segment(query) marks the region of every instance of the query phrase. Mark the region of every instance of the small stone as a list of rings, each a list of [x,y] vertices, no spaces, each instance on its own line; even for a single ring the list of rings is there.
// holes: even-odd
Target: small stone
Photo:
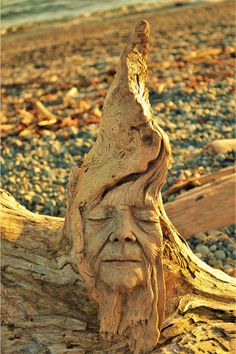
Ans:
[[[67,94],[65,95],[73,98],[77,98],[79,93],[77,88],[76,87],[72,87],[67,93]]]
[[[233,269],[227,271],[227,274],[233,277],[236,277],[236,272],[235,268],[231,268]]]
[[[35,192],[40,193],[41,191],[41,187],[40,186],[36,184],[35,186],[34,184],[34,188]]]
[[[29,192],[24,195],[24,199],[29,202],[33,201],[32,200],[33,194],[32,192]]]
[[[231,266],[227,264],[225,265],[224,266],[224,270],[227,274],[231,275],[234,271],[234,268]]]
[[[206,96],[209,100],[214,101],[216,100],[216,96],[213,94],[210,93]]]
[[[222,250],[216,250],[214,253],[215,256],[217,260],[222,260],[226,258],[225,252]]]
[[[232,253],[232,259],[235,259],[236,261],[236,251],[235,249]]]
[[[213,246],[210,246],[209,250],[212,251],[216,251],[217,250],[217,246],[215,245],[211,245]]]
[[[202,166],[207,167],[209,163],[208,161],[203,160],[202,162]]]
[[[16,146],[21,147],[23,143],[22,142],[21,140],[15,140],[15,142],[14,142]]]
[[[191,112],[192,108],[191,105],[185,104],[183,108],[183,110],[187,113]]]
[[[75,144],[78,146],[82,146],[84,142],[82,138],[78,138],[75,140]]]
[[[195,253],[195,257],[196,256],[201,259],[203,258],[203,256],[200,252],[196,252],[198,253]]]
[[[35,194],[32,198],[32,202],[36,204],[42,204],[43,200],[41,197],[42,196],[36,195]]]
[[[201,253],[203,256],[204,257],[208,255],[209,251],[209,250],[206,246],[202,245],[198,245],[196,248],[196,252],[199,253]]]
[[[220,162],[225,160],[225,155],[221,154],[217,154],[216,156],[216,160]]]
[[[197,239],[201,241],[203,241],[206,237],[206,235],[205,234],[200,232],[201,233],[196,234],[195,237]]]
[[[217,262],[218,261],[214,258],[216,257],[211,257],[210,259],[209,257],[208,264],[213,267],[216,266]]]
[[[220,233],[219,232],[218,230],[208,230],[207,234],[213,236],[213,235],[216,236]]]
[[[235,246],[231,244],[229,244],[227,245],[227,249],[229,252],[233,252],[235,250]]]
[[[195,147],[191,145],[189,145],[188,148],[189,151],[194,151],[195,149]]]
[[[8,178],[9,181],[14,184],[16,183],[16,179],[15,176],[12,176]]]
[[[175,200],[176,196],[175,195],[171,195],[167,198],[168,202],[171,202]]]
[[[216,260],[217,262],[216,263],[216,267],[222,267],[223,265],[223,264],[222,260],[218,259]]]
[[[55,208],[57,204],[55,199],[51,199],[51,204],[53,208]]]

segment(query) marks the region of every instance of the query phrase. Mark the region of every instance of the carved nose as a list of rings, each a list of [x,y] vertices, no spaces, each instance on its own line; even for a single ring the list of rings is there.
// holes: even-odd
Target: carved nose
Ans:
[[[131,233],[128,235],[121,233],[123,234],[115,234],[115,233],[111,235],[109,239],[111,240],[109,241],[114,243],[117,242],[122,242],[126,243],[130,242],[134,242],[136,241],[136,237],[132,234]]]

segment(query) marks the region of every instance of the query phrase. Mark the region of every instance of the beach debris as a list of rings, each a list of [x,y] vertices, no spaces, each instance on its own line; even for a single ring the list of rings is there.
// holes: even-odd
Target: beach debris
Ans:
[[[186,238],[188,238],[200,232],[204,232],[211,229],[215,229],[235,223],[235,200],[234,196],[235,192],[235,168],[231,168],[227,169],[223,169],[210,175],[195,180],[200,183],[197,187],[185,192],[180,195],[173,201],[165,204],[165,208],[167,213],[181,234]],[[181,185],[185,189],[191,185],[186,183]],[[172,192],[178,190],[178,186],[173,187]],[[214,204],[214,208],[210,207]]]
[[[56,118],[56,116],[47,109],[42,103],[43,102],[37,101],[36,100],[35,106],[36,110],[41,117],[46,117],[51,119],[52,118]]]
[[[0,135],[1,138],[6,138],[7,136],[17,134],[21,129],[21,127],[19,126],[14,125],[16,124],[1,124]]]
[[[228,47],[223,47],[223,46],[220,48],[202,48],[195,51],[193,51],[183,56],[183,60],[187,60],[186,61],[194,59],[199,59],[210,56],[216,56],[222,54],[222,53],[229,54],[235,53],[236,48],[232,46]]]
[[[19,135],[18,133],[19,138],[25,138],[29,139],[34,135],[36,130],[36,126],[33,124],[24,129],[19,131]]]
[[[210,183],[224,177],[236,172],[236,167],[234,166],[230,166],[225,168],[224,168],[212,173],[203,175],[202,176],[192,177],[185,180],[180,181],[169,188],[163,193],[163,196],[167,196],[176,193],[180,192],[182,190],[189,190],[203,185],[207,183]]]
[[[32,122],[36,119],[34,115],[30,112],[26,110],[22,109],[21,109],[19,113],[19,115],[21,119],[21,123],[27,126],[31,124],[32,124]]]
[[[78,87],[72,87],[66,94],[66,96],[68,96],[72,98],[77,98],[79,93],[78,89],[76,88]]]
[[[52,118],[48,120],[44,120],[39,122],[38,123],[39,126],[43,126],[43,127],[52,125],[56,123],[57,123],[57,118],[55,117]]]
[[[207,144],[206,148],[209,152],[213,152],[217,154],[226,154],[231,151],[236,151],[236,139],[218,139],[216,140],[211,142]]]

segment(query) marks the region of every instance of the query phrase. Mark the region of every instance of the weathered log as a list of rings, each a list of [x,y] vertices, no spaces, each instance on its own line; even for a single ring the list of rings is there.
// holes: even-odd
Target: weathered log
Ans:
[[[165,204],[165,209],[169,217],[181,235],[186,239],[197,233],[215,229],[235,223],[235,166],[223,169],[216,172],[187,181],[179,185],[174,186],[167,191],[169,193],[179,191],[185,188],[194,188],[178,196],[173,202],[169,202]]]
[[[189,178],[186,180],[175,184],[169,188],[161,195],[166,196],[172,195],[171,194],[201,186],[205,184],[217,181],[223,177],[232,175],[235,173],[236,167],[234,166],[228,166],[230,167],[223,168],[215,172],[207,174],[201,175],[203,176]]]
[[[169,163],[170,149],[167,136],[157,125],[148,102],[148,93],[145,85],[148,24],[142,20],[137,26],[124,51],[117,76],[107,95],[100,127],[100,135],[81,167],[72,168],[68,192],[68,206],[65,220],[33,214],[22,207],[6,192],[2,192],[2,208],[1,212],[3,245],[2,267],[3,331],[3,353],[130,353],[128,346],[136,353],[151,351],[155,353],[216,353],[233,352],[233,318],[235,287],[234,279],[208,266],[195,256],[170,222],[165,212],[161,197],[161,190]],[[99,334],[97,311],[99,315],[101,338]],[[97,248],[102,242],[102,246],[98,255]]]
[[[206,147],[207,150],[211,152],[213,152],[217,154],[225,154],[231,151],[234,152],[236,149],[236,139],[219,139],[209,143]]]

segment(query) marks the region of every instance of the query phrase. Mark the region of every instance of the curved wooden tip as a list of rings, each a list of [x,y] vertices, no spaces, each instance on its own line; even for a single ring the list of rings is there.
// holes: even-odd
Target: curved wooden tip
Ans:
[[[146,87],[147,69],[146,59],[147,60],[148,49],[150,32],[150,26],[146,20],[141,20],[137,22],[137,23],[133,32],[130,36],[125,46],[120,60],[119,69],[118,68],[116,79],[111,87],[111,91],[113,91],[115,87],[120,87],[121,84],[124,91],[128,86],[128,92],[134,95],[135,100],[138,100],[140,104],[142,100],[147,102],[146,103],[149,107],[148,94]],[[111,98],[114,100],[114,97]]]
[[[137,52],[143,56],[146,57],[146,56],[148,52],[148,47],[150,32],[150,27],[147,21],[145,20],[139,20],[136,25],[134,31],[131,35],[124,49],[123,55],[122,58],[126,57],[133,51]]]

